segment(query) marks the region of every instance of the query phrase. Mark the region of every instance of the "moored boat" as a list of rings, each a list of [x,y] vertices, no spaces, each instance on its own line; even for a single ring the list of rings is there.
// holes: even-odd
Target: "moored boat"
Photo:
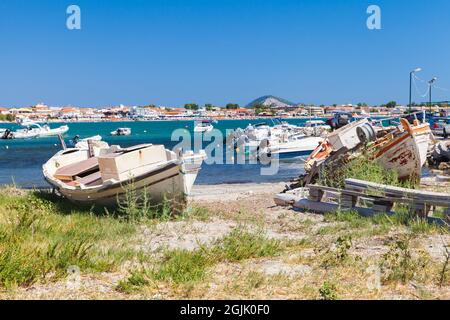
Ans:
[[[110,133],[111,136],[128,136],[132,134],[131,128],[118,128]]]
[[[198,133],[209,132],[213,130],[214,128],[211,121],[209,120],[204,120],[200,122],[195,123],[194,132]]]
[[[266,140],[262,142],[263,146],[265,143],[265,148],[260,148],[259,152],[259,156],[265,155],[270,156],[275,156],[281,159],[285,158],[285,159],[298,157],[310,155],[311,153],[323,140],[321,137],[307,136],[303,134],[295,134],[297,135],[290,136],[287,140],[274,142],[270,140]]]

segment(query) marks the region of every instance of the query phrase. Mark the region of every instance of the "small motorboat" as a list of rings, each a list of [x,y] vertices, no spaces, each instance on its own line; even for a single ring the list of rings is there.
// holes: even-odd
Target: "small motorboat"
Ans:
[[[194,130],[194,132],[199,133],[209,132],[213,130],[214,128],[211,121],[207,120],[202,120],[204,121],[198,122],[196,124]]]
[[[128,136],[132,134],[131,128],[118,128],[110,133],[111,136]]]
[[[39,137],[46,137],[62,135],[69,131],[69,127],[66,125],[61,126],[57,128],[53,128],[53,129],[47,124],[46,124],[41,127],[37,124],[34,124],[40,127],[40,130]]]
[[[39,132],[34,129],[26,128],[28,129],[20,129],[16,131],[12,131],[8,129],[7,129],[0,135],[0,139],[28,139],[35,138],[39,136]]]
[[[35,122],[29,120],[25,120],[19,123],[21,126],[26,127],[29,131],[32,130],[35,132],[37,132],[39,137],[48,137],[62,135],[69,131],[69,127],[67,125],[63,125],[57,128],[53,128],[53,129],[47,124],[41,125]]]
[[[77,135],[69,141],[69,145],[72,147],[79,148],[83,148],[83,147],[87,148],[89,139],[91,141],[102,141],[102,136],[98,135],[81,139],[79,135]]]
[[[83,204],[96,204],[108,206],[114,206],[127,198],[127,191],[132,190],[136,196],[141,196],[145,193],[147,197],[152,203],[161,204],[166,199],[179,201],[183,203],[190,192],[206,155],[203,150],[196,154],[191,151],[183,153],[176,153],[167,149],[162,145],[143,144],[124,149],[119,146],[110,146],[103,142],[89,142],[88,148],[73,148],[62,150],[57,153],[43,165],[43,174],[46,180],[63,196],[73,202]]]
[[[311,136],[307,136],[303,134],[295,134],[297,135],[290,136],[287,141],[280,141],[275,144],[269,140],[262,141],[259,152],[259,156],[265,155],[269,157],[275,156],[281,159],[287,159],[305,156],[309,155],[322,143],[324,139],[320,137]]]

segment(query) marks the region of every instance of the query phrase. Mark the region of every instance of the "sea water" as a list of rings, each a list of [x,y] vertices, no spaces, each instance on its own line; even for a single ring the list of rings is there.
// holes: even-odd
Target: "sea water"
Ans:
[[[172,141],[171,137],[174,130],[181,129],[187,130],[193,137],[194,121],[146,121],[144,122],[89,122],[51,123],[50,127],[55,128],[67,123],[70,129],[64,136],[66,143],[76,135],[84,138],[100,134],[106,142],[126,147],[143,143],[162,144],[171,150],[179,141]],[[61,148],[58,137],[47,137],[22,140],[0,140],[0,184],[9,184],[14,183],[20,187],[29,188],[35,187],[39,188],[48,186],[42,176],[42,165]],[[272,182],[287,181],[297,176],[303,172],[303,161],[300,159],[280,160],[278,174],[270,175],[262,175],[260,164],[208,164],[204,163],[196,181],[197,184],[245,183],[254,182]],[[257,119],[253,120],[224,120],[214,124],[214,127],[222,132],[224,137],[227,129],[245,128],[249,124],[264,122],[272,124],[270,119]],[[120,127],[128,127],[132,129],[132,136],[110,136],[110,132]],[[290,119],[286,122],[302,126],[308,119]],[[0,128],[19,129],[19,125],[0,123]],[[203,142],[204,148],[211,142]]]

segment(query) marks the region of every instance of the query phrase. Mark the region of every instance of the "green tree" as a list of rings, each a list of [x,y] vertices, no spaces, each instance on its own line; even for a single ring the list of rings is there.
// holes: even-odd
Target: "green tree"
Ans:
[[[395,108],[397,105],[396,101],[391,101],[389,102],[385,105],[387,108]]]
[[[192,103],[188,103],[190,104],[185,104],[185,109],[190,110],[198,110],[199,108],[198,104]]]
[[[232,103],[228,103],[226,106],[226,109],[237,109],[239,108],[239,104]]]
[[[205,104],[205,106],[204,106],[207,111],[211,111],[216,107],[211,104]]]

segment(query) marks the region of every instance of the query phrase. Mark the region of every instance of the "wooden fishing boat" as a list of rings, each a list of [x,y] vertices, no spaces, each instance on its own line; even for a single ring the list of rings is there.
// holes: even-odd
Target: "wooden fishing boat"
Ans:
[[[388,132],[381,130],[377,130],[365,119],[351,123],[330,134],[312,153],[305,163],[305,171],[310,175],[316,174],[321,164],[328,160],[334,155],[341,155],[367,144],[369,157],[379,163],[387,170],[396,170],[400,179],[421,178],[421,169],[426,161],[428,149],[431,142],[432,136],[431,130],[428,123],[420,123],[415,119],[413,126],[407,120],[402,118],[399,126]]]
[[[166,199],[175,199],[182,202],[191,190],[206,154],[202,151],[197,154],[190,152],[178,155],[172,151],[165,149],[163,145],[155,145],[149,144],[139,145],[129,148],[122,148],[118,146],[109,146],[104,143],[89,142],[89,148],[72,148],[63,150],[54,155],[43,167],[43,173],[46,180],[63,196],[71,201],[86,204],[115,205],[125,198],[128,190],[132,190],[139,197],[144,191],[153,203],[160,204]]]
[[[400,179],[416,178],[420,179],[421,175],[421,170],[426,161],[428,149],[430,145],[432,137],[432,133],[428,123],[420,123],[416,120],[412,126],[406,119],[399,119],[402,125],[392,132],[377,140],[375,144],[369,148],[373,155],[373,159],[382,165],[386,170],[396,170]]]

